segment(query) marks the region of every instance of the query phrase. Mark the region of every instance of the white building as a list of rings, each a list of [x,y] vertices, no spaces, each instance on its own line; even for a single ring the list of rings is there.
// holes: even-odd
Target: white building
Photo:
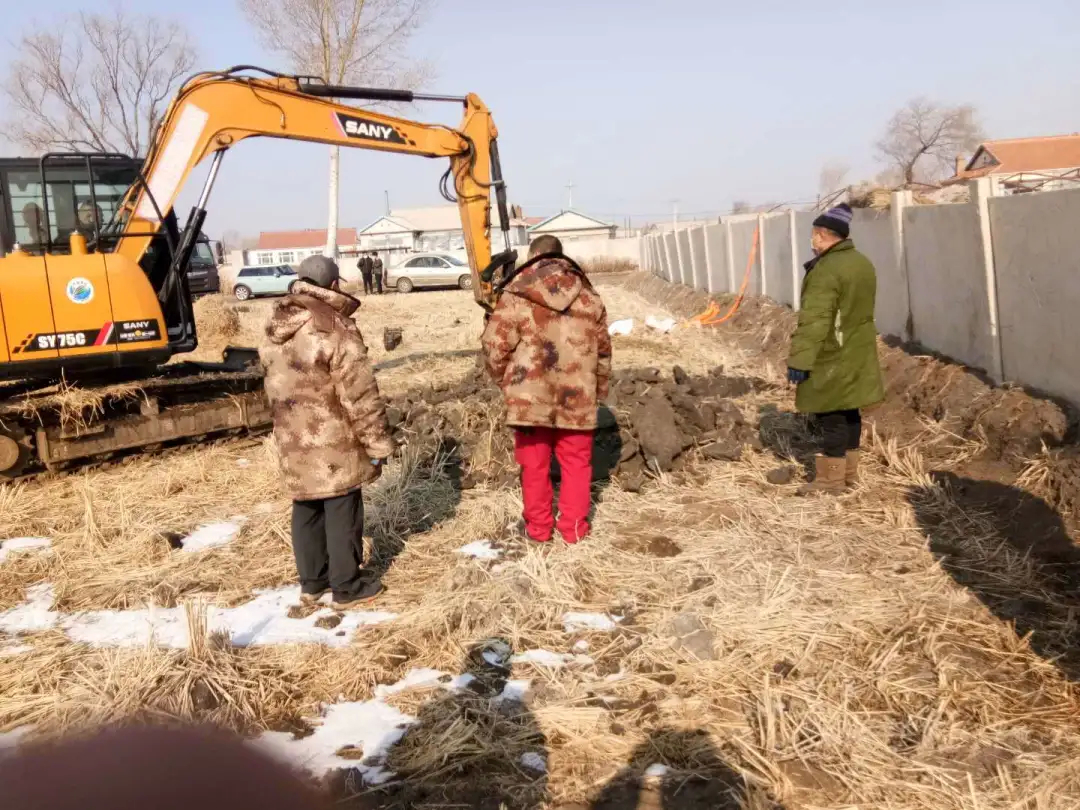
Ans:
[[[309,229],[308,230],[277,232],[261,232],[256,248],[246,251],[245,264],[265,266],[283,264],[296,265],[309,256],[323,254],[327,241],[327,229]],[[357,232],[356,228],[340,228],[338,232],[338,251],[340,258],[354,257],[358,255]]]
[[[464,239],[459,210],[456,205],[409,209],[395,209],[358,231],[359,251],[378,251],[382,254],[412,252],[459,252],[465,249]],[[512,219],[510,224],[511,246],[516,247],[528,245],[528,229],[524,220]],[[497,209],[493,206],[491,211],[492,225],[492,251],[497,252],[503,249],[500,222]]]
[[[554,235],[562,241],[579,239],[616,238],[617,226],[573,210],[565,210],[536,224],[529,228],[530,238],[534,239],[541,235]]]

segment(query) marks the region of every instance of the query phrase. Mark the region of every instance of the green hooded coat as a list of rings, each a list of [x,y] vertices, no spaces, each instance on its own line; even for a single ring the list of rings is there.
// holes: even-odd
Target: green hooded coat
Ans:
[[[823,413],[868,407],[884,400],[884,385],[877,353],[877,332],[874,321],[876,290],[876,275],[872,263],[856,249],[851,240],[843,240],[808,265],[803,284],[798,326],[792,338],[788,367],[809,372],[811,378],[797,387],[796,408],[804,413]]]

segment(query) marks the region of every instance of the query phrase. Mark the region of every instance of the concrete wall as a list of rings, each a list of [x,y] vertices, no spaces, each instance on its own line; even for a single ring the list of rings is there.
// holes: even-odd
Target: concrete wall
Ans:
[[[565,242],[564,247],[566,253],[576,260],[581,261],[604,258],[623,259],[638,262],[640,257],[640,247],[641,237],[629,237],[613,239],[603,238],[588,238],[576,239]]]
[[[675,232],[678,261],[680,270],[679,277],[680,284],[693,287],[694,282],[692,260],[691,261],[689,232],[685,229]]]
[[[996,271],[1003,368],[1005,377],[1080,403],[1080,272],[1080,191],[1068,190],[989,199],[989,206]]]
[[[708,270],[706,258],[704,227],[696,227],[687,230],[690,246],[690,252],[693,270],[693,285],[695,289],[708,290]]]
[[[704,230],[704,237],[709,270],[707,288],[710,293],[720,294],[729,292],[727,262],[727,249],[726,228],[721,225],[709,225]]]
[[[667,279],[673,283],[681,283],[681,272],[677,252],[675,235],[673,232],[663,234],[662,240],[667,263]]]
[[[766,216],[763,225],[762,256],[764,264],[765,294],[779,303],[789,306],[794,306],[794,294],[792,244],[789,217],[785,214]]]
[[[758,227],[758,222],[756,218],[730,223],[733,249],[735,292],[741,287],[748,265],[754,240],[754,234]],[[760,295],[762,291],[761,278],[760,245],[758,252],[754,258],[750,271],[750,280],[746,290],[746,295]]]
[[[883,334],[901,336],[905,334],[909,314],[908,303],[907,278],[900,271],[897,260],[897,249],[891,211],[856,210],[852,224],[852,236],[857,248],[871,260],[877,273],[877,294],[875,318],[878,330]]]
[[[914,340],[955,360],[980,369],[990,369],[994,360],[990,335],[987,290],[977,206],[967,205],[912,206],[904,210],[904,228],[911,307],[912,335]]]

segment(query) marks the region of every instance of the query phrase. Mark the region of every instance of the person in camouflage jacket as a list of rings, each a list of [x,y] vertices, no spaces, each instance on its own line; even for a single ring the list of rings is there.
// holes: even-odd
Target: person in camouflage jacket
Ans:
[[[276,305],[266,330],[266,340],[260,349],[285,488],[293,500],[292,538],[304,599],[313,602],[332,589],[335,604],[343,605],[376,595],[378,589],[362,571],[363,506],[360,487],[379,478],[382,463],[394,450],[384,406],[360,331],[351,317],[360,302],[338,290],[338,266],[323,256],[305,258],[291,293]]]
[[[556,524],[552,512],[551,454],[559,460],[561,475],[558,528],[565,541],[575,543],[588,534],[593,436],[597,423],[598,403],[607,397],[612,353],[605,306],[582,270],[563,254],[559,239],[542,235],[531,244],[529,261],[506,283],[498,303],[487,324],[482,340],[487,370],[504,392],[508,424],[515,429],[515,457],[521,467],[526,535],[537,542],[549,542]]]

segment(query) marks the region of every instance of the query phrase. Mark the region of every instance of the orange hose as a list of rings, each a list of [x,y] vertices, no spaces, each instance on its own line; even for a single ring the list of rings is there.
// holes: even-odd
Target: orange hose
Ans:
[[[691,322],[696,322],[704,326],[713,326],[721,324],[733,317],[740,307],[745,297],[759,248],[761,233],[761,227],[760,222],[755,229],[752,245],[743,279],[739,291],[733,304],[728,312],[721,318],[716,317],[719,313],[720,309],[715,301],[710,301],[710,305],[706,311],[690,319]]]

